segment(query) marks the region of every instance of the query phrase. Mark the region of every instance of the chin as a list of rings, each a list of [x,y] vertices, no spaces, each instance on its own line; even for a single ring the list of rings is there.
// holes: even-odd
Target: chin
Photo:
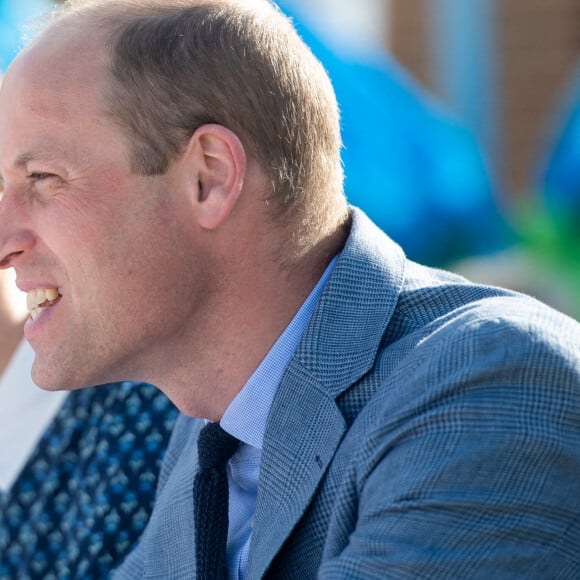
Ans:
[[[32,368],[31,375],[33,381],[41,390],[50,391],[77,390],[91,385],[87,384],[84,384],[80,377],[62,374],[62,372],[57,372],[54,370],[44,368],[35,360]]]

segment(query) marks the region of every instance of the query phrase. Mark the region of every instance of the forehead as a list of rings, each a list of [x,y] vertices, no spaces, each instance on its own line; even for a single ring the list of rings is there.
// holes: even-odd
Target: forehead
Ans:
[[[2,161],[11,163],[29,151],[41,149],[51,149],[44,154],[58,154],[59,142],[77,142],[95,132],[103,124],[104,104],[104,83],[105,69],[101,50],[90,42],[83,44],[74,38],[62,37],[47,37],[46,33],[19,55],[9,69],[0,87],[0,154]]]
[[[82,109],[95,104],[102,93],[105,71],[103,49],[90,36],[83,40],[78,33],[71,33],[70,27],[59,27],[45,31],[17,57],[7,72],[0,88],[3,106],[27,105],[40,114],[49,111],[53,114],[68,115],[78,109]]]

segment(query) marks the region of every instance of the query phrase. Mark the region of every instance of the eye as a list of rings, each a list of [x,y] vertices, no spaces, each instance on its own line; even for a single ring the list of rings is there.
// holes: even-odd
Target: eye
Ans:
[[[49,200],[59,192],[62,180],[59,176],[51,172],[35,171],[31,171],[27,176],[30,193],[36,200],[43,203]]]
[[[36,171],[28,174],[28,178],[33,185],[38,185],[40,186],[46,184],[47,187],[55,187],[59,185],[63,182],[60,177],[56,174],[48,172]]]
[[[39,181],[50,178],[54,177],[58,177],[54,174],[45,172],[31,172],[28,177],[33,180],[35,181]]]

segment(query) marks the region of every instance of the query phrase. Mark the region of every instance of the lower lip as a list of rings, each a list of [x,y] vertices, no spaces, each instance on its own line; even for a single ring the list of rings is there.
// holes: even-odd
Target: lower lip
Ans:
[[[39,314],[34,320],[30,316],[27,320],[24,327],[24,335],[27,341],[31,343],[39,340],[46,331],[49,324],[60,304],[61,300],[58,301]]]

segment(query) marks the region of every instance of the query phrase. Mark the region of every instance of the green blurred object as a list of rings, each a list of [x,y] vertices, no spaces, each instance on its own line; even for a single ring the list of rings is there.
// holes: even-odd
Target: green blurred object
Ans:
[[[550,283],[562,293],[565,293],[571,315],[580,320],[580,213],[568,210],[553,204],[549,205],[541,202],[542,196],[533,195],[528,197],[525,205],[518,208],[513,217],[515,229],[521,236],[520,243],[527,252],[532,261],[537,265],[536,277],[550,277]]]

